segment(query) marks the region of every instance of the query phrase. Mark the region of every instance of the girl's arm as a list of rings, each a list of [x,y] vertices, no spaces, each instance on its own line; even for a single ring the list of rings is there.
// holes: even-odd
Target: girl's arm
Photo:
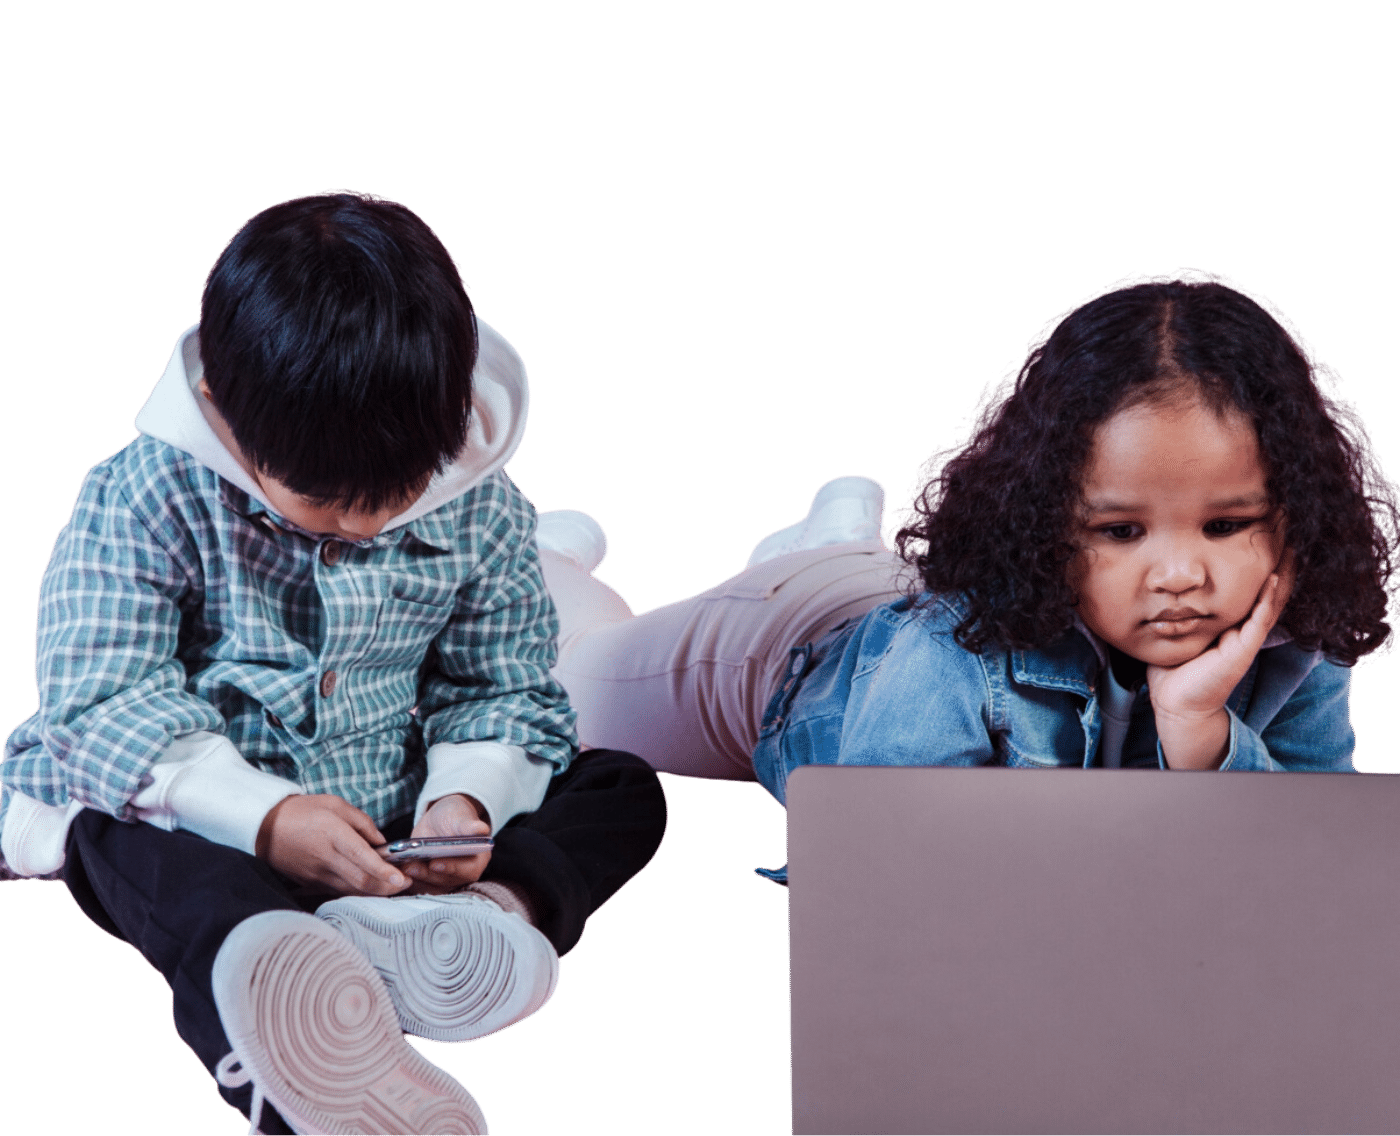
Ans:
[[[1248,670],[1282,611],[1290,588],[1283,570],[1269,576],[1249,617],[1241,625],[1226,630],[1213,645],[1197,657],[1174,667],[1148,666],[1147,675],[1156,725],[1165,761],[1171,769],[1217,769],[1230,753],[1231,718],[1225,707],[1231,693]]]
[[[955,643],[947,619],[933,626],[923,619],[890,615],[872,620],[850,646],[850,695],[844,706],[839,736],[822,747],[829,756],[815,758],[844,765],[973,766],[993,762],[997,756],[989,728],[990,691],[982,659]]]
[[[1351,772],[1354,737],[1349,718],[1349,668],[1320,659],[1308,670],[1309,654],[1283,647],[1269,655],[1288,653],[1291,657],[1284,666],[1277,659],[1267,670],[1262,666],[1248,708],[1234,720],[1230,751],[1221,767],[1228,770],[1267,771]],[[1285,691],[1289,691],[1281,706],[1274,706]],[[1306,672],[1300,682],[1297,673]]]

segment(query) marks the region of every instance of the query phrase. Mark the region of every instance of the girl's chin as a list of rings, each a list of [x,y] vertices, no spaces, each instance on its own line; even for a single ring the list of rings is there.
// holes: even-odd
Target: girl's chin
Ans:
[[[1213,640],[1201,635],[1180,637],[1153,636],[1149,641],[1135,643],[1126,653],[1146,664],[1170,668],[1186,663],[1202,654],[1210,645]]]

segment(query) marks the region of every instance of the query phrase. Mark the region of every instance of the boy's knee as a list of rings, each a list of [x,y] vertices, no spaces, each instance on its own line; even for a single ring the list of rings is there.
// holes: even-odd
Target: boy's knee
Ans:
[[[656,772],[640,756],[624,751],[598,748],[584,750],[575,758],[568,771],[576,780],[580,788],[635,787],[645,790],[651,787],[659,795],[662,790]]]
[[[612,794],[627,813],[627,820],[638,826],[655,828],[655,838],[658,845],[666,822],[666,805],[664,792],[655,770],[637,755],[625,751],[605,749],[590,749],[579,754],[563,776],[571,779],[566,791],[605,793]]]

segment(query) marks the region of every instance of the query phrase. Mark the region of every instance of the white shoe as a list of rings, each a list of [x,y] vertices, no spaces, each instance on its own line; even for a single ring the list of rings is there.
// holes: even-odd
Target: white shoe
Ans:
[[[606,554],[607,542],[601,526],[588,514],[573,510],[556,510],[539,514],[537,522],[537,544],[540,549],[549,551],[570,561],[591,575]]]
[[[879,539],[885,493],[878,483],[868,478],[852,476],[831,480],[817,491],[808,514],[801,522],[773,533],[758,543],[748,561],[749,568],[790,552],[813,549],[843,543]]]
[[[385,988],[372,967],[340,934],[319,919],[299,911],[281,910],[256,914],[237,925],[219,949],[212,971],[214,1001],[233,1051],[218,1064],[215,1077],[228,1088],[253,1082],[252,1129],[256,1133],[265,1098],[297,1133],[486,1133],[485,1120],[471,1095],[449,1075],[426,1061],[404,1039]]]
[[[558,955],[543,934],[517,914],[509,913],[482,895],[462,893],[439,896],[345,897],[322,904],[315,914],[341,932],[379,971],[405,1032],[440,1041],[459,1041],[490,1034],[537,1011],[552,994],[558,975]]]

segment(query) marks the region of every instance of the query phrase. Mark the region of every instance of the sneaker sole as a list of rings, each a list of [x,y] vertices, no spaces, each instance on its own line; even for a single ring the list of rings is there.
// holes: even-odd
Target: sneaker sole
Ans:
[[[771,534],[758,543],[748,559],[746,567],[753,567],[792,552],[813,550],[838,544],[879,539],[885,492],[877,482],[861,476],[847,476],[827,482],[816,493],[807,514],[801,521]]]
[[[427,1061],[404,1040],[382,982],[366,961],[335,930],[308,914],[273,910],[249,918],[233,929],[218,953],[212,973],[215,1003],[228,1038],[240,1061],[267,1099],[296,1131],[326,1133],[487,1133],[484,1117],[471,1095],[448,1074]]]
[[[541,934],[519,916],[505,912],[484,898],[470,908],[439,907],[398,922],[376,916],[370,906],[351,897],[322,904],[316,914],[344,935],[370,961],[381,976],[404,1031],[437,1041],[462,1041],[491,1034],[535,1012],[548,1000],[558,981],[558,957]],[[527,984],[524,974],[538,970],[534,962],[543,952],[549,963],[547,981]],[[472,918],[463,917],[466,910],[475,910]]]
[[[588,514],[574,510],[554,510],[539,515],[537,526],[537,545],[542,550],[549,551],[573,563],[590,575],[606,556],[607,544],[605,533],[597,521]]]

